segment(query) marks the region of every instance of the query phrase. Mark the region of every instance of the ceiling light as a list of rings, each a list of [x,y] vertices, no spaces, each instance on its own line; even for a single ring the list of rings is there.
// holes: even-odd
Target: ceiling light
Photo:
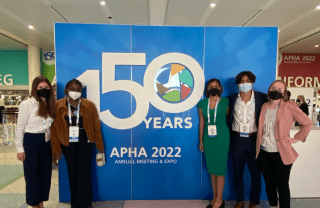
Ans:
[[[315,8],[318,10],[320,10],[320,5]]]
[[[319,45],[315,45],[316,48],[320,46]]]
[[[101,1],[100,3],[103,7],[104,6],[106,5],[105,1]]]
[[[31,25],[29,25],[28,27],[29,29],[33,29],[35,28]]]
[[[216,5],[217,4],[211,3],[210,6],[212,8],[214,8]]]

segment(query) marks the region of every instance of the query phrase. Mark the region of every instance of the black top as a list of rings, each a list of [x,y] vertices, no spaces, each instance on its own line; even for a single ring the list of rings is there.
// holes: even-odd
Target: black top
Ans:
[[[303,103],[298,107],[308,116],[309,115],[308,104],[304,103]],[[301,126],[296,120],[295,125],[296,126]]]
[[[4,106],[0,106],[0,123],[2,123],[2,119],[4,108]]]
[[[76,126],[76,125],[77,116],[78,106],[75,107],[70,104],[70,108],[72,113],[71,114],[72,126]],[[83,125],[83,117],[80,113],[79,115],[79,128],[84,128]],[[68,127],[70,126],[69,121],[69,114],[68,112],[65,116],[65,119],[68,125]],[[66,102],[67,107],[68,106],[68,102]],[[81,109],[81,105],[80,103],[80,107]]]
[[[307,115],[309,115],[308,104],[304,103],[299,106],[299,108]]]

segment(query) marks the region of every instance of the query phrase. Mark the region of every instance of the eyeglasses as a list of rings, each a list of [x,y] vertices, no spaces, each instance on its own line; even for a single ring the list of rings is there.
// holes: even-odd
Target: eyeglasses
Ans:
[[[269,90],[271,91],[278,91],[283,93],[284,91],[284,89],[282,88],[276,88],[274,87]]]

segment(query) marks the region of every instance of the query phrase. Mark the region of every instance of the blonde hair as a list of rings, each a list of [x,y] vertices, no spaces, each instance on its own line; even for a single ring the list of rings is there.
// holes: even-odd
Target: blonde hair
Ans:
[[[303,103],[306,103],[304,95],[298,95],[298,97],[300,97]]]
[[[284,86],[283,99],[285,102],[289,101],[289,99],[287,91],[287,86],[285,82],[281,80],[277,80],[273,81],[269,87],[267,94],[268,100],[270,100],[269,95],[270,90],[271,92],[271,87],[274,83],[279,82],[283,84]]]

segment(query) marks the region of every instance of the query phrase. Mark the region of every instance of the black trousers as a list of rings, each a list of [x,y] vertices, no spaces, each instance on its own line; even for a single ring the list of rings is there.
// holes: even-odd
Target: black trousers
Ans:
[[[24,133],[24,139],[23,144],[26,157],[23,163],[24,173],[26,184],[26,200],[27,204],[31,206],[35,206],[44,201],[48,201],[51,183],[52,169],[52,153],[50,141],[45,142],[45,133],[36,134],[30,133]]]
[[[66,160],[68,173],[69,183],[71,195],[71,207],[78,208],[82,208],[91,207],[92,203],[92,192],[91,173],[91,169],[93,145],[92,143],[88,143],[88,140],[84,129],[80,129],[79,136],[79,142],[72,142],[67,146],[61,145],[64,156]]]
[[[259,155],[258,160],[266,185],[266,191],[270,206],[277,206],[278,202],[277,197],[277,191],[279,195],[279,202],[281,208],[290,208],[290,197],[289,180],[292,164],[286,165],[283,163],[279,152],[274,153],[270,153],[265,151],[261,149]]]
[[[258,169],[257,162],[255,158],[256,154],[256,133],[251,137],[242,137],[238,134],[232,132],[232,136],[230,145],[231,147],[231,153],[233,162],[234,180],[234,185],[236,196],[237,201],[244,201],[244,183],[243,179],[245,164],[246,162],[249,169],[251,177],[251,183],[250,202],[257,205],[260,203],[261,187],[261,173]]]

